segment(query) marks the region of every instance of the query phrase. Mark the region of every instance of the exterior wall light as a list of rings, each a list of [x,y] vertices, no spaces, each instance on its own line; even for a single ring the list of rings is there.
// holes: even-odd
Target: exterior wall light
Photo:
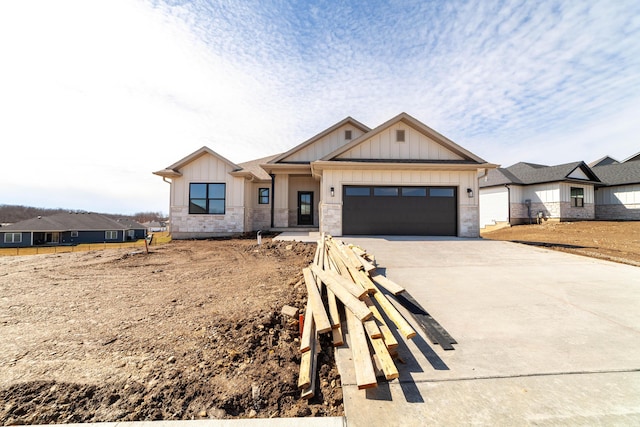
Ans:
[[[331,188],[330,186],[330,191],[331,197],[334,197],[335,195],[335,190],[333,186]]]
[[[474,197],[473,192],[474,191],[470,188],[467,188],[467,194],[469,198],[473,198]]]

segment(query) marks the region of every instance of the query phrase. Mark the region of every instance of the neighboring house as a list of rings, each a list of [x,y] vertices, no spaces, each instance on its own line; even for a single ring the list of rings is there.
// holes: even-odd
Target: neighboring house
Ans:
[[[238,165],[205,146],[162,170],[153,173],[170,183],[170,217],[172,237],[176,239],[207,237],[266,229],[315,229],[337,236],[349,234],[442,235],[473,237],[479,236],[478,175],[496,167],[453,142],[407,114],[403,113],[373,129],[349,117],[284,153]]]
[[[601,184],[598,176],[582,161],[554,166],[547,166],[521,162],[506,168],[493,169],[484,177],[480,179],[480,228],[496,224],[508,224],[512,225],[536,222],[540,218],[563,221],[595,219],[594,186]]]
[[[0,247],[18,247],[44,245],[73,245],[83,243],[121,242],[140,239],[146,237],[146,231],[145,227],[134,221],[126,219],[115,220],[103,215],[94,213],[63,213],[50,216],[42,216],[12,224],[8,226],[0,228]]]
[[[148,221],[141,224],[146,228],[148,232],[162,232],[167,230],[167,226],[164,222],[156,221]]]
[[[594,172],[604,184],[596,190],[595,197],[596,209],[595,213],[596,219],[607,220],[640,220],[640,153],[633,156],[621,163],[615,163],[593,167]]]

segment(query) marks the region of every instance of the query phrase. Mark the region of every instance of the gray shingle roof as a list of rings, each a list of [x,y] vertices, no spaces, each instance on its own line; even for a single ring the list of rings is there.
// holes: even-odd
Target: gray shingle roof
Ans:
[[[241,171],[247,171],[251,173],[259,179],[264,180],[271,180],[270,176],[259,164],[265,164],[272,160],[281,155],[281,154],[274,155],[259,159],[241,163],[237,164],[241,167]]]
[[[114,230],[142,229],[146,228],[133,220],[125,219],[115,220],[103,215],[94,213],[62,213],[56,215],[33,218],[0,228],[0,231],[48,231],[52,232],[75,231],[91,231]]]
[[[575,169],[580,168],[590,179],[581,181],[595,183],[600,182],[598,178],[584,162],[579,161],[560,165],[548,166],[523,162],[517,163],[506,168],[500,168],[489,171],[486,180],[480,179],[480,187],[488,187],[508,184],[529,185],[549,182],[568,181],[574,181],[574,179],[568,177]]]
[[[607,186],[623,185],[636,184],[640,183],[640,162],[636,161],[628,161],[624,163],[593,167],[593,170],[603,183]]]

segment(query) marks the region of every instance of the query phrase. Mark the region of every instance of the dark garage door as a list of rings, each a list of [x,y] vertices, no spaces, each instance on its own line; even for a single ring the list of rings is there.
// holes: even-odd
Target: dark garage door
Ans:
[[[343,234],[412,235],[457,236],[457,187],[415,187],[393,186],[344,186],[343,191]]]

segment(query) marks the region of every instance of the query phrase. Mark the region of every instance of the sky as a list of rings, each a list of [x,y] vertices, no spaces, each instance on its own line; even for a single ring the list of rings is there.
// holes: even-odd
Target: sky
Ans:
[[[0,15],[0,203],[126,214],[169,211],[169,185],[151,172],[165,168],[205,145],[236,163],[284,152],[348,116],[373,128],[404,111],[485,160],[505,166],[521,161],[552,165],[582,160],[588,163],[609,154],[620,161],[640,151],[640,4],[637,0],[565,1],[456,1],[313,1],[231,0],[227,1],[59,0],[1,0]]]

